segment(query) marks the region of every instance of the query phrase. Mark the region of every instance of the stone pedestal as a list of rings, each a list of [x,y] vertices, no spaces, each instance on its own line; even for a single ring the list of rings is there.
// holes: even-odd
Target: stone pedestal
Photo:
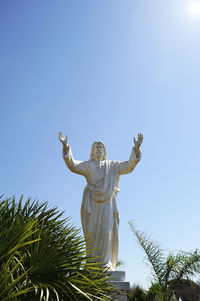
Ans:
[[[112,278],[111,282],[116,289],[120,292],[113,297],[113,301],[127,301],[127,294],[130,289],[130,283],[125,281],[125,272],[123,271],[112,271],[108,273],[110,274]]]

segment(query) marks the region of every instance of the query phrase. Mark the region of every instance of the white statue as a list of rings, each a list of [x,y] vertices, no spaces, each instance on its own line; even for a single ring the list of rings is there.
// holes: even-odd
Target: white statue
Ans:
[[[118,254],[118,238],[119,216],[116,200],[117,194],[119,190],[118,183],[120,175],[126,174],[132,172],[141,157],[140,146],[143,140],[143,135],[138,133],[138,140],[133,139],[135,145],[132,150],[129,160],[124,162],[120,162],[107,160],[107,156],[105,146],[102,142],[94,142],[91,149],[90,158],[88,161],[78,161],[73,158],[71,148],[68,143],[68,136],[64,139],[61,131],[59,134],[59,138],[63,145],[63,159],[70,170],[75,173],[82,175],[86,178],[87,184],[84,190],[81,209],[81,216],[82,226],[86,241],[86,248],[88,251],[88,255],[95,257],[94,261],[102,263],[109,270],[115,270]]]

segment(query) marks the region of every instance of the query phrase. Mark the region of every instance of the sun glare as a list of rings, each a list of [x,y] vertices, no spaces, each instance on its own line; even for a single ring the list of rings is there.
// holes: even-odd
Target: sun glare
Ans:
[[[200,1],[189,1],[186,5],[186,10],[187,14],[191,17],[196,18],[200,17]]]

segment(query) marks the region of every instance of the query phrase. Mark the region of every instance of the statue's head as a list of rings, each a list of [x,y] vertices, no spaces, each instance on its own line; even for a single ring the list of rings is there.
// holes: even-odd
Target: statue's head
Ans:
[[[103,142],[94,142],[92,145],[91,151],[90,154],[90,158],[93,160],[105,160],[107,159],[107,155],[105,146]]]

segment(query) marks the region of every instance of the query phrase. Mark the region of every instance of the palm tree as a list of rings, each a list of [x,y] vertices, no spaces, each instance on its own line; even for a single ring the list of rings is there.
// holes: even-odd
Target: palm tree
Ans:
[[[49,208],[47,202],[43,203],[29,199],[23,204],[23,197],[17,203],[14,197],[12,199],[3,199],[1,196],[0,201],[0,301],[13,300],[18,300],[22,301],[31,300],[105,300],[113,290],[108,281],[108,274],[97,265],[92,262],[86,255],[84,238],[80,235],[80,231],[75,228],[70,222],[69,218],[62,219],[63,212],[60,213],[56,208]]]
[[[133,232],[139,245],[145,252],[147,262],[151,264],[152,270],[152,282],[153,284],[149,291],[155,292],[158,300],[167,301],[171,301],[173,294],[174,284],[183,279],[188,279],[200,273],[200,251],[196,250],[192,252],[188,252],[180,251],[176,254],[170,253],[166,258],[164,255],[164,251],[159,244],[149,238],[146,234],[142,232],[137,230],[132,222],[129,223],[132,232]]]

